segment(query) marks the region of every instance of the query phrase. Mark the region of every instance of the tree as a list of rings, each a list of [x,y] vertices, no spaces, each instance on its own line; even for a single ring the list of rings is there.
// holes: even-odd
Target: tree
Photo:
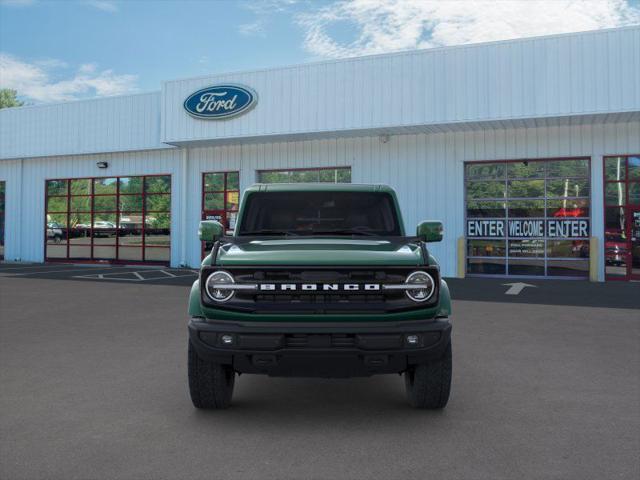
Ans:
[[[24,105],[24,102],[17,99],[17,91],[10,89],[4,88],[0,90],[0,109],[4,108],[17,107]]]

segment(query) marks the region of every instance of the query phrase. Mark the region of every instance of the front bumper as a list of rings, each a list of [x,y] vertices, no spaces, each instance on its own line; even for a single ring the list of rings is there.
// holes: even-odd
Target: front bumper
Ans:
[[[397,322],[345,322],[335,323],[239,322],[220,321],[192,318],[189,323],[189,337],[199,356],[205,360],[231,365],[237,372],[265,374],[273,376],[322,377],[342,377],[369,376],[374,374],[403,372],[410,366],[428,361],[441,356],[450,340],[451,324],[445,319]],[[406,336],[418,336],[417,344],[410,344]],[[222,336],[232,337],[232,344],[224,344]]]

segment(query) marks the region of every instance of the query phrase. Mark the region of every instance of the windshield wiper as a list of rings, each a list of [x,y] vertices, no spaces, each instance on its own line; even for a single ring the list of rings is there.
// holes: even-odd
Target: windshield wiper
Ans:
[[[255,235],[272,235],[297,236],[298,234],[294,232],[290,231],[283,230],[267,229],[258,229],[260,230],[244,231],[239,234],[244,236],[244,235],[248,236]]]

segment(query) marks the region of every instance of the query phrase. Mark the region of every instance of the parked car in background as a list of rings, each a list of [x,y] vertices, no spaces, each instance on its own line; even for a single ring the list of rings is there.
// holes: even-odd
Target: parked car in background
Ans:
[[[53,240],[56,243],[61,243],[64,237],[64,233],[62,227],[56,222],[47,222],[47,241]]]

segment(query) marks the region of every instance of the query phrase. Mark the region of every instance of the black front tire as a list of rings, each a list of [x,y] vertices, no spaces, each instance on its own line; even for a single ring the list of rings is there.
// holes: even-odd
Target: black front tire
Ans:
[[[190,394],[193,405],[197,408],[202,409],[223,409],[228,407],[231,403],[235,380],[235,373],[231,366],[206,361],[200,358],[197,353],[190,340],[188,350],[188,373]]]
[[[415,365],[404,373],[406,391],[409,402],[414,408],[431,409],[441,409],[445,407],[448,401],[450,393],[452,372],[452,356],[451,343],[449,342],[442,356],[438,359],[423,364]]]

